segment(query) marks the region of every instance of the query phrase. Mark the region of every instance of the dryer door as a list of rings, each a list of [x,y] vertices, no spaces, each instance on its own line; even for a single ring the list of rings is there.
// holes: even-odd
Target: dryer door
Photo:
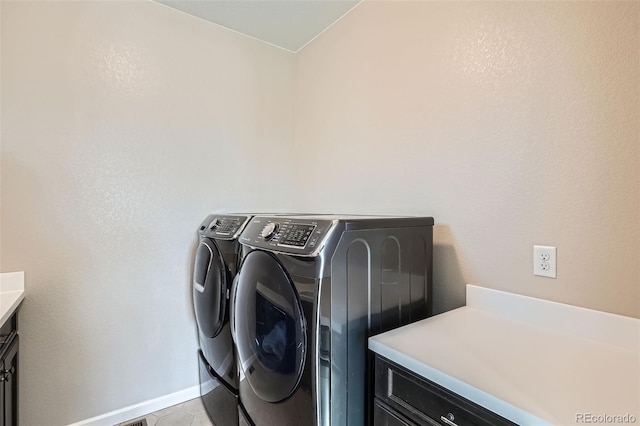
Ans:
[[[227,302],[226,298],[227,290],[227,269],[219,249],[213,240],[208,238],[203,238],[200,242],[195,258],[193,290],[194,306],[197,323],[201,334],[211,338],[217,336],[222,329],[225,321],[226,308]]]
[[[245,257],[236,280],[233,299],[232,331],[237,348],[240,366],[246,379],[257,396],[268,402],[280,402],[291,396],[298,386],[303,373],[307,348],[306,325],[299,296],[292,281],[283,267],[274,256],[264,251],[254,250]]]

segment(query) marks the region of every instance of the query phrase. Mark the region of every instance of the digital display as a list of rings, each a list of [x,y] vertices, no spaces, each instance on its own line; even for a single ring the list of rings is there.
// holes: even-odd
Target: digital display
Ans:
[[[222,218],[215,221],[211,225],[210,229],[215,230],[216,233],[222,235],[228,235],[234,232],[239,224],[239,220],[235,219]]]
[[[279,245],[282,245],[298,247],[304,247],[317,225],[299,224],[289,224],[286,229],[283,229],[282,234],[280,238]]]

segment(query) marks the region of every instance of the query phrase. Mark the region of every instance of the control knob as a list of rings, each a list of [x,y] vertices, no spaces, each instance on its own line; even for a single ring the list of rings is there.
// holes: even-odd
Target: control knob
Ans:
[[[274,222],[269,222],[262,230],[260,236],[266,240],[267,240],[271,239],[279,229],[279,224]]]
[[[221,220],[217,218],[215,219],[214,219],[210,225],[209,229],[212,230],[213,230],[218,227],[221,223]]]

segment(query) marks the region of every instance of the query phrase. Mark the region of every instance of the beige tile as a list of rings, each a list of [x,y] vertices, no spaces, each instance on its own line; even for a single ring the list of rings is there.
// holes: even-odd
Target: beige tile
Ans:
[[[182,412],[186,412],[194,415],[199,414],[205,412],[205,408],[200,397],[192,400],[185,402],[181,410]]]
[[[196,414],[193,422],[191,426],[215,426],[211,421],[206,413],[207,412],[204,412]]]
[[[180,411],[184,403],[182,403],[163,409],[162,409],[152,413],[154,415],[160,418],[169,414],[175,413]]]
[[[155,426],[191,426],[195,418],[195,416],[191,414],[183,412],[176,412],[160,417],[158,421]]]

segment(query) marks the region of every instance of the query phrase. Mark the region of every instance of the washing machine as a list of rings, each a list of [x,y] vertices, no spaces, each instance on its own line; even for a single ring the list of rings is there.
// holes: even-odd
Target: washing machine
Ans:
[[[238,373],[234,347],[230,331],[229,316],[229,297],[233,278],[235,277],[239,263],[240,248],[238,237],[251,218],[251,215],[209,215],[198,228],[199,242],[195,257],[193,277],[193,301],[198,331],[200,348],[198,352],[201,396],[206,410],[213,423],[218,426],[238,426]]]
[[[373,361],[367,350],[367,337],[428,317],[431,313],[433,217],[331,216],[254,216],[238,239],[242,245],[242,264],[233,286],[231,301],[231,330],[236,349],[239,372],[240,424],[263,426],[304,425],[371,425]]]

